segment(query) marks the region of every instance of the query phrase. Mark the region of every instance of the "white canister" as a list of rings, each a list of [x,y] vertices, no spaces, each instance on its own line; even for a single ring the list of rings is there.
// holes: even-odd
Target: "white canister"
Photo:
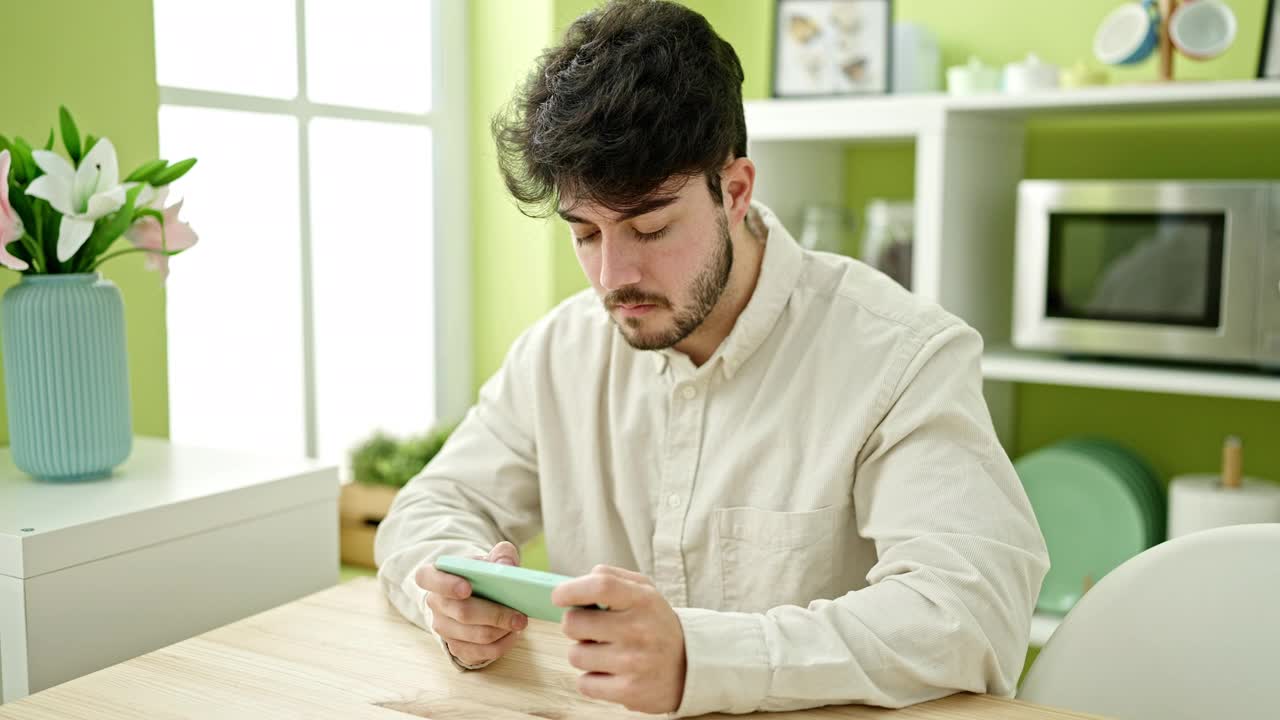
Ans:
[[[911,289],[912,258],[914,227],[914,203],[910,201],[892,201],[881,199],[874,199],[869,202],[866,209],[866,220],[861,252],[862,260],[892,278],[907,289]]]
[[[965,95],[988,92],[997,92],[1000,88],[1000,72],[998,68],[985,65],[977,57],[970,57],[968,64],[953,66],[947,70],[947,79],[948,93],[952,95]]]
[[[1011,63],[1005,66],[1004,73],[1004,92],[1010,94],[1022,94],[1053,89],[1059,87],[1059,78],[1060,72],[1057,66],[1042,62],[1035,54],[1029,54],[1022,63]]]
[[[854,226],[854,220],[849,210],[841,206],[833,205],[813,204],[804,207],[804,218],[799,239],[801,245],[810,250],[834,253],[843,253],[851,239]]]
[[[908,22],[894,23],[892,87],[893,93],[927,93],[940,91],[941,76],[940,53],[938,44],[932,33],[920,24]]]

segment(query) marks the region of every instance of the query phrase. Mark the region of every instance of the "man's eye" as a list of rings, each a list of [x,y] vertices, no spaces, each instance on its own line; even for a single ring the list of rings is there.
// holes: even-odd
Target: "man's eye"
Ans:
[[[594,240],[599,235],[599,231],[581,236],[575,235],[574,238],[576,244],[580,246],[588,243]]]
[[[665,235],[669,227],[665,226],[651,233],[644,233],[637,231],[636,234],[637,239],[644,241],[654,241],[659,239]]]

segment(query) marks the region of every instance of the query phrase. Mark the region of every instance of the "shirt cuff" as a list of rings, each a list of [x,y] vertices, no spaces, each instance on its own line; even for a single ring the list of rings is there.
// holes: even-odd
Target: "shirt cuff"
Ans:
[[[729,612],[720,612],[695,608],[675,608],[684,632],[686,671],[683,695],[679,707],[671,717],[686,717],[714,712],[747,713],[757,710],[768,695],[771,673],[763,623],[767,621],[763,615]]]

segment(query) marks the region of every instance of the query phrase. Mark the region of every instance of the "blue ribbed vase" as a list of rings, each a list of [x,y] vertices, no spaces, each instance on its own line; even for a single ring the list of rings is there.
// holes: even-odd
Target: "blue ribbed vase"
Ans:
[[[109,475],[131,453],[132,435],[123,297],[117,286],[97,273],[24,275],[19,283],[5,292],[2,303],[3,356],[11,450],[15,466],[39,480],[85,480]]]

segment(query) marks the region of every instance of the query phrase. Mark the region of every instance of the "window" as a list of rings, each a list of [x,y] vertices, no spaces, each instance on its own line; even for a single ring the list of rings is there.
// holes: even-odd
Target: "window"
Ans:
[[[470,398],[469,309],[463,79],[464,4],[451,0],[223,0],[154,0],[161,157],[199,157],[197,168],[176,185],[170,201],[185,196],[184,215],[201,236],[196,250],[174,259],[166,293],[171,437],[177,443],[307,455],[334,463],[377,428],[401,435],[425,431],[440,417],[457,417]]]

